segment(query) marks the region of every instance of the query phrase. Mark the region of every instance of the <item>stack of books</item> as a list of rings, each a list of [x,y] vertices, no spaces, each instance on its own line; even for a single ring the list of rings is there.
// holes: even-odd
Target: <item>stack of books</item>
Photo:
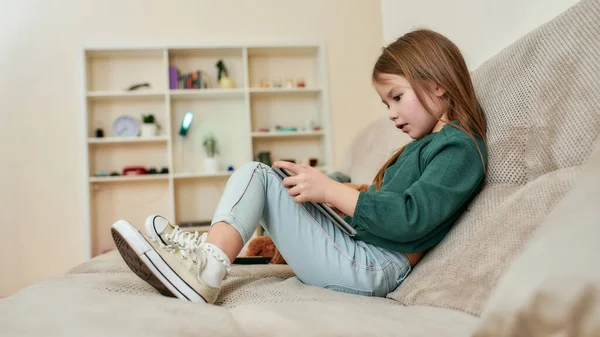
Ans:
[[[170,89],[195,89],[208,88],[208,79],[206,75],[201,71],[191,72],[192,73],[181,74],[178,68],[171,66],[169,69],[169,85]]]

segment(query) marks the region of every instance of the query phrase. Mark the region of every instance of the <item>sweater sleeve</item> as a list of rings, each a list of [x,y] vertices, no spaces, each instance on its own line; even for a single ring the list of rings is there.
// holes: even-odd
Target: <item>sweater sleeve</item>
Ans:
[[[389,183],[386,183],[386,188],[379,191],[360,192],[355,212],[351,222],[352,226],[361,228],[377,236],[398,242],[410,242],[423,237],[433,230],[460,209],[470,198],[477,189],[484,176],[484,169],[478,152],[468,139],[450,139],[432,153],[431,158],[420,178],[404,191],[394,190],[394,186],[403,186],[397,182],[403,178],[402,172],[397,172]]]

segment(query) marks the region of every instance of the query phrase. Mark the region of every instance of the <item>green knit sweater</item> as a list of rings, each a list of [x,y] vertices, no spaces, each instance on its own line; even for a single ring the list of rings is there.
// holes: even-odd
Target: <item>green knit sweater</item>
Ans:
[[[356,239],[387,249],[405,253],[419,252],[430,249],[441,241],[478,191],[484,176],[484,169],[479,152],[470,137],[463,132],[449,125],[445,125],[441,130],[409,143],[396,161],[385,170],[381,190],[377,192],[374,185],[370,186],[367,192],[360,193],[353,217],[346,216],[345,220],[357,230]],[[487,153],[483,141],[477,139],[483,158],[487,163]]]

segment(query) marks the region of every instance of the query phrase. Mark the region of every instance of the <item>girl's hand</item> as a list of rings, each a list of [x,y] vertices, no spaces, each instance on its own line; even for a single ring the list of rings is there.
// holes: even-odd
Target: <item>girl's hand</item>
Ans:
[[[289,189],[288,194],[294,197],[294,201],[298,203],[311,201],[314,202],[326,202],[327,197],[326,196],[328,189],[330,189],[335,182],[320,171],[312,167],[305,164],[298,164],[282,161],[278,161],[273,164],[274,167],[285,169],[295,174],[294,176],[285,178],[283,181],[283,185]]]

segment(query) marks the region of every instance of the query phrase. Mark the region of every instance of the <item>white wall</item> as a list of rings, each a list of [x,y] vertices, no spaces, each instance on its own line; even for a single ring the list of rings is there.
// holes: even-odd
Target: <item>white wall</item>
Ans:
[[[84,164],[81,123],[82,77],[80,66],[82,45],[139,44],[172,45],[193,43],[296,40],[327,41],[335,162],[340,163],[342,151],[356,130],[383,112],[370,82],[370,71],[382,45],[380,1],[348,0],[229,0],[225,1],[203,0],[84,0],[0,0],[0,179],[0,296],[7,295],[27,284],[49,276],[60,274],[83,260],[82,227],[87,216],[84,211]]]
[[[529,31],[548,21],[579,1],[577,0],[456,0],[452,1],[432,0],[415,1],[411,0],[381,0],[383,31],[384,40],[389,43],[407,32],[417,28],[427,28],[436,30],[452,40],[461,50],[467,62],[469,69],[474,70],[488,59]]]

